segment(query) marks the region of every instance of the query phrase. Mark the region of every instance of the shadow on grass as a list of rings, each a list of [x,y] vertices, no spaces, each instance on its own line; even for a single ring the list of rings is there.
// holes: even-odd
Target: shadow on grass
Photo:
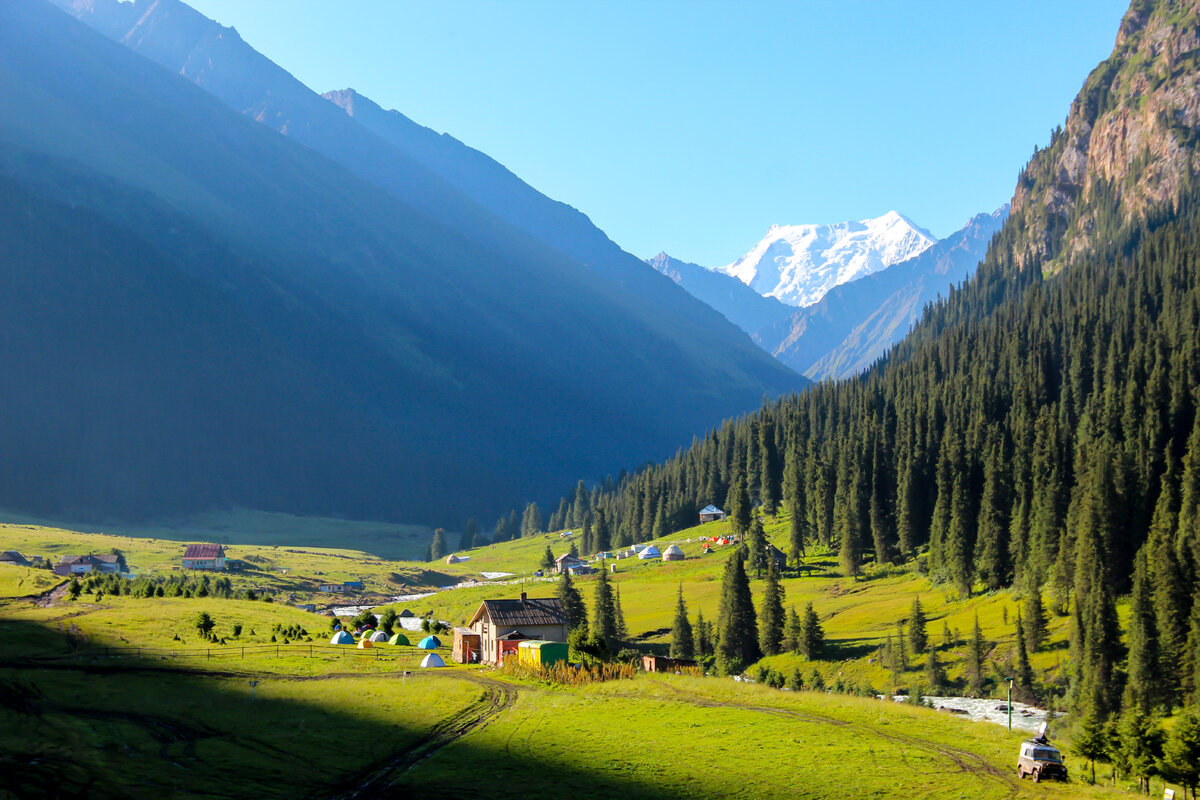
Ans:
[[[822,655],[823,660],[840,661],[865,658],[875,653],[879,648],[879,642],[865,641],[861,639],[833,639],[827,638],[824,643]]]
[[[487,785],[489,797],[534,797],[547,786],[570,786],[573,797],[667,798],[675,796],[656,787],[612,778],[580,766],[544,762],[517,754],[504,756],[513,776],[503,782],[493,782],[496,753],[472,743],[469,733],[480,720],[503,714],[521,690],[458,671],[419,671],[406,680],[414,704],[437,703],[438,691],[460,680],[474,683],[467,690],[449,693],[458,700],[415,724],[402,718],[368,719],[336,704],[263,696],[270,684],[280,688],[295,680],[327,681],[328,691],[352,692],[339,682],[360,679],[367,702],[400,687],[398,675],[368,673],[361,676],[265,676],[253,702],[246,689],[251,673],[191,669],[150,658],[121,658],[119,662],[87,663],[70,658],[71,643],[65,634],[32,622],[0,619],[0,797],[125,798],[201,797],[312,798],[446,797],[445,790],[421,781],[421,761],[443,746],[454,742],[455,769],[464,784]]]

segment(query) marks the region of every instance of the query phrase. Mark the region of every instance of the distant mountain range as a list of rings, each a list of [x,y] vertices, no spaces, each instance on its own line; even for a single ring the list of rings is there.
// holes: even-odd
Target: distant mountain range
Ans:
[[[1007,206],[994,213],[975,216],[965,227],[940,241],[895,211],[874,220],[825,226],[774,226],[751,251],[729,267],[712,269],[680,261],[664,253],[646,261],[747,332],[761,347],[797,371],[814,380],[851,376],[868,367],[906,334],[927,305],[972,274],[1007,215]],[[777,294],[811,297],[819,294],[819,299],[798,309],[779,300]],[[770,290],[760,295],[755,286]]]
[[[948,294],[950,288],[972,275],[987,251],[988,245],[1007,217],[1007,205],[993,213],[976,215],[965,227],[906,260],[853,281],[837,285],[814,304],[793,312],[788,318],[755,331],[754,340],[779,359],[814,380],[845,377],[862,372],[907,334],[927,305]]]
[[[733,264],[714,268],[719,272],[735,277],[761,295],[773,297],[792,306],[807,306],[817,302],[833,287],[881,270],[919,254],[937,241],[933,235],[897,212],[892,211],[878,218],[827,225],[773,225],[759,242]]]
[[[0,3],[0,319],[0,507],[72,518],[146,517],[233,506],[293,512],[450,524],[550,495],[581,477],[595,477],[671,452],[713,424],[808,383],[717,313],[612,243],[581,214],[537,193],[490,158],[390,113],[367,114],[367,101],[343,92],[323,99],[225,29],[176,0],[58,3],[106,37],[43,0]]]

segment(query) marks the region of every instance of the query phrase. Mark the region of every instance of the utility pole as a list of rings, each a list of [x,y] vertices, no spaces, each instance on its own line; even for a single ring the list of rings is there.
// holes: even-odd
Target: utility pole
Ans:
[[[256,680],[250,680],[249,684],[252,690],[252,703],[255,699],[255,690],[260,681]]]

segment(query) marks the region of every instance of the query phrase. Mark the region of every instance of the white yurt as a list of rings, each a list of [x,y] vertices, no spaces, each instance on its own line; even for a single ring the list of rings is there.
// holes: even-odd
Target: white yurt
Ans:
[[[684,552],[676,545],[672,544],[663,552],[662,559],[665,561],[671,561],[684,560],[685,558]]]
[[[430,668],[445,667],[446,665],[441,656],[436,653],[429,653],[424,657],[420,663],[420,668]]]
[[[662,554],[655,545],[648,545],[638,552],[638,558],[642,560],[647,560],[660,558]]]

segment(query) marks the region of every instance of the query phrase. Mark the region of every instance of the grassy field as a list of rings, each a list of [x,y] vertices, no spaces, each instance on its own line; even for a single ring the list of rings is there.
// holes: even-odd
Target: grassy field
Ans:
[[[0,774],[21,776],[0,786],[0,798],[48,795],[91,797],[348,797],[366,786],[374,796],[457,797],[486,784],[490,795],[523,798],[566,785],[578,797],[839,797],[851,787],[856,796],[933,798],[1106,797],[1117,793],[1091,787],[1021,785],[1012,774],[1018,734],[919,708],[848,696],[776,690],[726,679],[650,676],[570,689],[514,680],[492,670],[457,665],[434,672],[415,668],[423,652],[410,648],[328,648],[330,619],[278,602],[192,597],[83,596],[74,601],[44,592],[62,581],[44,570],[0,566]],[[1019,598],[1003,592],[960,600],[908,571],[890,568],[856,582],[840,578],[829,554],[812,553],[812,575],[785,580],[788,606],[814,602],[833,648],[821,671],[883,687],[888,678],[871,658],[919,593],[936,639],[944,621],[966,637],[977,615],[1001,662]],[[690,557],[680,563],[616,561],[615,580],[632,634],[663,645],[680,584],[692,612],[716,618],[721,570],[732,549],[702,555],[699,537],[723,530],[716,523],[669,537]],[[457,623],[465,620],[485,598],[554,594],[556,585],[529,578],[549,543],[558,554],[568,546],[555,534],[482,548],[461,565],[437,565],[437,574],[459,580],[487,571],[510,572],[525,584],[468,586],[399,605]],[[269,581],[282,592],[327,575],[364,578],[391,589],[390,575],[427,575],[433,565],[380,559],[367,553],[284,544],[231,546],[230,557],[262,559],[246,581]],[[11,525],[0,527],[0,548],[47,555],[119,548],[138,573],[171,575],[180,549],[176,541]],[[1055,619],[1051,646],[1034,657],[1039,668],[1052,671],[1065,640],[1065,622]],[[201,640],[194,623],[202,610],[214,617],[220,645]],[[801,664],[797,656],[775,656],[767,662],[782,671]],[[595,580],[579,580],[590,600]],[[950,653],[949,671],[962,671]]]

